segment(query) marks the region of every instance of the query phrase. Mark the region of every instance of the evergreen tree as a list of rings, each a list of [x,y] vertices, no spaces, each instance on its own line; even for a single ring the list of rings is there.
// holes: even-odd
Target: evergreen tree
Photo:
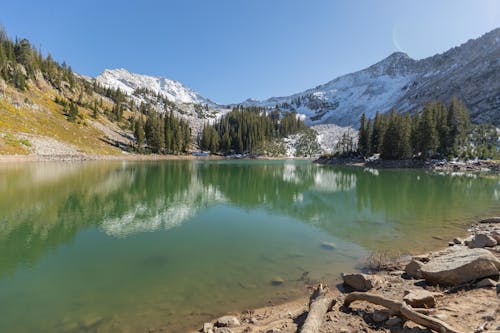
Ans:
[[[433,105],[428,102],[424,107],[422,113],[419,129],[420,140],[420,146],[423,157],[427,158],[431,156],[436,153],[438,145],[438,132],[437,134],[435,119]]]
[[[360,119],[360,127],[359,132],[358,147],[359,153],[364,156],[368,155],[370,151],[370,147],[369,142],[370,144],[369,135],[369,129],[366,122],[366,117],[364,113],[363,113]]]
[[[137,146],[137,151],[142,152],[143,147],[145,139],[144,123],[143,122],[142,116],[138,116],[140,117],[135,121],[134,131],[134,135],[136,140]]]

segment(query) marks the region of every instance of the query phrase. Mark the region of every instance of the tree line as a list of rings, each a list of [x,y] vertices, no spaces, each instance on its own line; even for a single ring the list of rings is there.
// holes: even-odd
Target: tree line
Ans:
[[[461,101],[453,97],[448,105],[438,101],[430,102],[425,105],[421,112],[400,114],[393,110],[387,114],[376,113],[375,119],[367,119],[364,113],[361,117],[358,138],[358,152],[365,157],[379,154],[384,159],[409,159],[414,157],[425,158],[451,158],[455,157],[464,158],[478,157],[483,158],[493,157],[496,153],[496,141],[498,136],[494,127],[490,125],[471,125],[468,110]]]
[[[304,123],[295,112],[282,112],[277,109],[267,113],[263,108],[255,107],[247,107],[237,106],[232,111],[221,117],[219,121],[214,124],[205,124],[201,133],[198,139],[198,143],[201,149],[215,153],[219,152],[224,153],[256,153],[262,149],[263,145],[276,139],[285,137],[298,132],[306,128]]]
[[[191,131],[188,122],[175,116],[172,111],[162,114],[151,110],[151,106],[142,105],[142,114],[135,120],[134,127],[134,136],[136,140],[136,150],[141,153],[150,152],[161,154],[178,154],[188,152],[191,142]]]
[[[31,45],[27,39],[15,39],[14,41],[10,39],[4,29],[0,26],[0,76],[8,83],[12,84],[18,89],[22,91],[26,90],[26,81],[29,79],[34,79],[37,71],[41,72],[44,78],[56,87],[60,89],[63,81],[67,82],[71,88],[75,85],[75,77],[71,68],[64,63],[60,64],[51,58],[50,54],[44,57],[41,52]]]

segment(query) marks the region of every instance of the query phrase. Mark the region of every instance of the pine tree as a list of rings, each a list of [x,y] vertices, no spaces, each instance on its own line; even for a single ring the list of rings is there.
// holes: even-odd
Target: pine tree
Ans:
[[[436,128],[434,113],[432,104],[428,103],[424,106],[422,113],[419,129],[421,151],[424,158],[432,157],[431,156],[436,153],[438,145],[438,134]]]
[[[360,127],[359,132],[358,147],[359,153],[364,156],[368,155],[370,151],[370,147],[369,142],[370,144],[369,133],[369,128],[366,123],[366,117],[364,113],[363,113],[360,120]]]
[[[145,137],[144,125],[143,121],[142,116],[138,116],[140,117],[135,121],[134,131],[134,135],[136,140],[137,146],[137,150],[142,153],[143,148],[142,148],[144,143]]]

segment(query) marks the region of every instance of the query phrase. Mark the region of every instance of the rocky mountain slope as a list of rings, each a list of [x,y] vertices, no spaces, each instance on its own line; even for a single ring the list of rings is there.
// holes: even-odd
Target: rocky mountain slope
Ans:
[[[377,111],[386,112],[393,108],[401,112],[419,110],[425,102],[436,99],[446,102],[454,95],[462,99],[470,110],[473,121],[500,124],[500,27],[488,33],[440,54],[420,60],[415,60],[400,52],[393,53],[385,59],[363,70],[339,77],[323,85],[287,97],[274,97],[263,101],[247,100],[241,104],[248,106],[258,106],[273,108],[277,105],[285,109],[293,110],[306,115],[307,124],[322,124],[333,123],[344,126],[357,124],[362,113],[366,113],[367,117],[373,117]]]

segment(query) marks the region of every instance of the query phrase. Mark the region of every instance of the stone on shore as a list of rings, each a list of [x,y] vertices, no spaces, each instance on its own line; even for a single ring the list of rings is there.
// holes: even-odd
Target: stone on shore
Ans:
[[[241,324],[237,317],[228,315],[224,316],[223,316],[218,319],[217,318],[216,326],[221,327],[237,327],[241,325]]]
[[[390,312],[387,310],[377,310],[373,312],[372,317],[373,321],[377,323],[385,322],[385,321],[389,319],[390,315]]]
[[[411,290],[404,296],[403,300],[409,305],[416,308],[431,308],[435,307],[436,303],[434,296],[435,294],[426,290],[423,289],[419,290]]]
[[[490,251],[483,249],[470,249],[463,247],[451,247],[443,255],[432,258],[429,262],[423,265],[420,270],[424,279],[430,284],[448,286],[457,285],[483,278],[498,275],[500,267],[500,262]]]
[[[214,333],[214,325],[211,323],[208,322],[203,324],[202,332],[205,333]]]
[[[374,287],[376,281],[376,277],[370,275],[359,273],[347,273],[349,274],[342,273],[343,284],[347,286],[355,291],[368,291]]]
[[[409,276],[416,279],[421,279],[422,277],[421,269],[424,264],[421,261],[414,259],[405,267],[405,273]]]
[[[494,238],[487,234],[483,233],[480,233],[475,235],[473,239],[467,245],[471,248],[478,248],[489,247],[493,247],[497,245],[497,241]]]

